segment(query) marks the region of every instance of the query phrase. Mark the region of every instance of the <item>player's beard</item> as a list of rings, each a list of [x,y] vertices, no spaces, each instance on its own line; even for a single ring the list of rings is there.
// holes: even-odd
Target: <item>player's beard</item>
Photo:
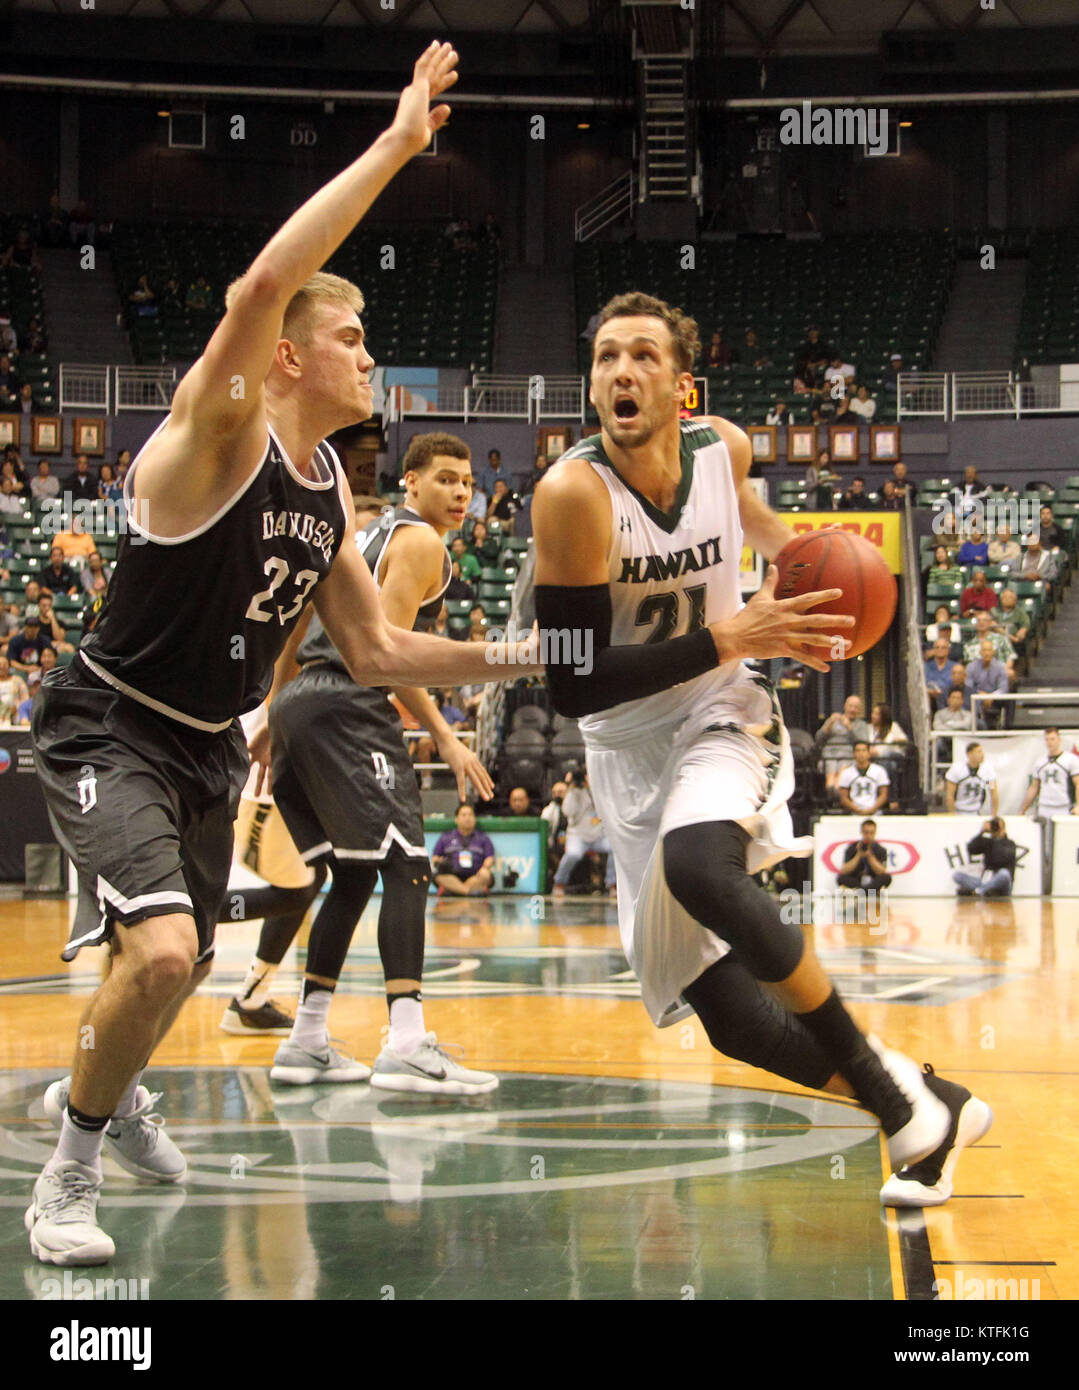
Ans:
[[[648,443],[655,434],[659,427],[652,415],[643,409],[638,411],[639,424],[631,431],[627,432],[612,409],[596,407],[602,427],[620,449],[637,449]]]

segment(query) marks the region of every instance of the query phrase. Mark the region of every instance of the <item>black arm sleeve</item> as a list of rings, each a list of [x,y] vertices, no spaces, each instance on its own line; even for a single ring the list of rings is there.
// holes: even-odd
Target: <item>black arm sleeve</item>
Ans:
[[[535,610],[541,636],[541,652],[547,660],[546,675],[552,704],[557,713],[576,718],[669,689],[719,665],[714,639],[706,629],[659,643],[612,647],[610,643],[612,619],[611,599],[607,585],[570,587],[535,585]],[[566,639],[575,632],[583,634],[583,645]],[[582,651],[582,659],[575,663],[571,654]]]

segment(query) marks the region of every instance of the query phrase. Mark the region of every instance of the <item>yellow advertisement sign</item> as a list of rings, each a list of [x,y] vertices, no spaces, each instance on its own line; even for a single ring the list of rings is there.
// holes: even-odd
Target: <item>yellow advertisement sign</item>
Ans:
[[[898,513],[860,512],[801,512],[781,514],[783,520],[797,536],[829,528],[837,528],[861,536],[880,550],[893,574],[900,574],[902,570],[901,522]]]

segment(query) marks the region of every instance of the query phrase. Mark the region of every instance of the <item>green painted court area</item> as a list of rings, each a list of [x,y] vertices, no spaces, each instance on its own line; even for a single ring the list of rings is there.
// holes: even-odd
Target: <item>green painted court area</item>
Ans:
[[[52,1149],[55,1135],[41,1113],[41,1095],[56,1071],[12,1071],[0,1083],[0,1300],[92,1297],[87,1280],[112,1279],[112,1290],[152,1300],[309,1299],[892,1299],[886,1230],[876,1198],[882,1175],[877,1132],[864,1112],[824,1099],[702,1084],[534,1074],[505,1074],[498,1092],[465,1100],[386,1095],[364,1085],[283,1090],[271,1087],[264,1068],[153,1068],[146,1080],[166,1093],[161,1105],[191,1167],[182,1188],[142,1186],[107,1161],[101,1218],[118,1247],[108,1268],[62,1272],[31,1259],[20,1219],[32,1182]]]

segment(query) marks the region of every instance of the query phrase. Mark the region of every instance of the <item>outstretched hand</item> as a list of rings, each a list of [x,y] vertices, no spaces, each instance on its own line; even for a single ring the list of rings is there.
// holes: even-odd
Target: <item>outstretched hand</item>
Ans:
[[[843,629],[854,627],[853,616],[813,614],[809,609],[842,597],[842,590],[836,588],[810,592],[789,599],[775,600],[778,569],[770,564],[762,586],[735,618],[723,623],[711,625],[721,660],[747,658],[791,658],[824,673],[830,669],[826,659],[843,659],[848,642],[841,634]]]
[[[456,83],[458,55],[451,44],[433,41],[416,62],[412,82],[402,92],[390,132],[403,137],[417,154],[429,144],[433,134],[448,121],[451,108],[446,103],[431,108],[431,102]]]

